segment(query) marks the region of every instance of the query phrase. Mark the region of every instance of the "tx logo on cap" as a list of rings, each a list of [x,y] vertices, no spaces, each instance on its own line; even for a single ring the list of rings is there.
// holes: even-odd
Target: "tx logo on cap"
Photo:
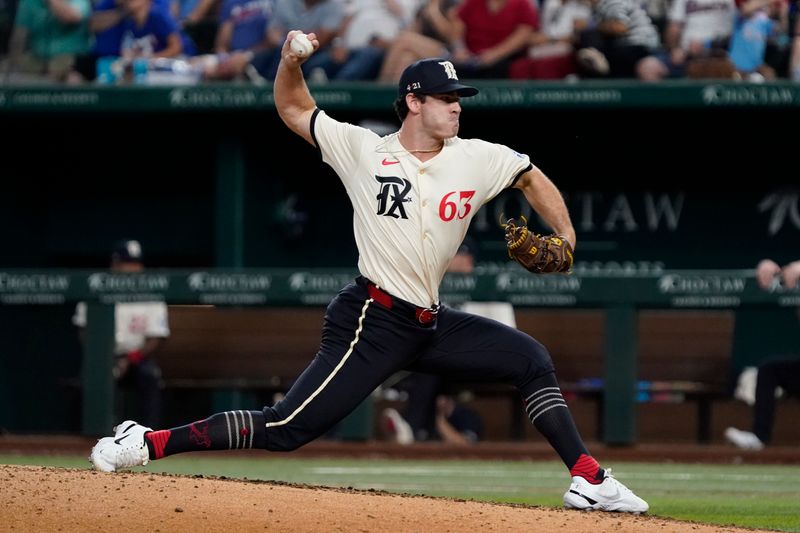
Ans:
[[[463,84],[459,81],[454,64],[450,61],[443,58],[431,58],[420,60],[406,67],[399,80],[398,91],[400,96],[410,93],[425,94],[439,94],[455,92],[460,96],[474,96],[479,92],[476,88]]]
[[[437,63],[444,68],[446,76],[448,77],[448,79],[458,80],[458,79],[454,65],[449,61],[444,61]]]

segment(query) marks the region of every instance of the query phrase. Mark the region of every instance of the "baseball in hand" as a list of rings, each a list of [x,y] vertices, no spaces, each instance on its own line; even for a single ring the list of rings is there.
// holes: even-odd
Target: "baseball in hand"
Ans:
[[[297,33],[292,39],[290,43],[290,47],[297,57],[304,58],[310,55],[313,51],[313,46],[307,35],[303,33]]]

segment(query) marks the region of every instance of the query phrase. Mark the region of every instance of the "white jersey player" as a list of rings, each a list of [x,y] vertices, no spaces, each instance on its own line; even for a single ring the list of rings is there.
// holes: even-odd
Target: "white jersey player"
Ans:
[[[114,305],[115,331],[115,344],[114,351],[115,355],[130,357],[129,354],[146,350],[147,340],[153,338],[167,338],[170,334],[168,319],[168,309],[165,302],[132,302],[130,303],[118,303]],[[85,302],[80,302],[76,306],[72,321],[75,326],[85,328],[87,324],[87,307]]]
[[[154,425],[159,423],[161,411],[161,371],[154,357],[170,334],[167,306],[165,302],[126,302],[114,304],[115,335],[114,352],[115,358],[113,372],[120,386],[136,390],[136,407],[143,422]],[[141,246],[137,240],[125,240],[116,244],[111,259],[111,271],[118,273],[136,273],[144,270]],[[71,322],[83,332],[87,325],[87,306],[85,302],[78,302]]]

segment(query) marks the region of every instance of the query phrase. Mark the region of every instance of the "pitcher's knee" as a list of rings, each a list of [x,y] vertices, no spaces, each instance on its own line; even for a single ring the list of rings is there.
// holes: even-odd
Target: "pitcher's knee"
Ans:
[[[548,350],[545,346],[529,336],[525,335],[525,339],[521,341],[520,350],[524,363],[519,370],[518,385],[530,382],[540,376],[554,371],[554,366]]]

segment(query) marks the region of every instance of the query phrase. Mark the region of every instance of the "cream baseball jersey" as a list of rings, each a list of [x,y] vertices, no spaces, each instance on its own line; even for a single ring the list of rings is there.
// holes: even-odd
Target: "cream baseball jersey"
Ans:
[[[367,129],[334,120],[321,110],[316,110],[312,119],[311,132],[325,162],[330,165],[342,180],[354,210],[354,234],[359,253],[358,267],[361,274],[391,294],[422,307],[428,307],[439,302],[439,285],[450,261],[464,238],[470,222],[479,208],[515,182],[519,175],[532,167],[528,156],[501,145],[474,139],[449,138],[440,153],[423,163],[401,146],[397,133],[382,137]]]
[[[168,322],[168,314],[167,305],[163,302],[128,302],[115,304],[115,353],[119,355],[143,348],[148,337],[169,337],[170,333]],[[72,321],[75,326],[86,327],[87,323],[87,307],[85,302],[79,302],[76,306]]]

